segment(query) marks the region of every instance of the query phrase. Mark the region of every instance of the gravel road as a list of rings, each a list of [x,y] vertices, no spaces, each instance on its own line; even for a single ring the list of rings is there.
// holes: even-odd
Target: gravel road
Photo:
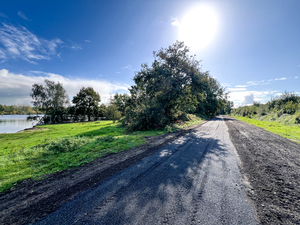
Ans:
[[[257,210],[258,217],[262,224],[300,224],[300,145],[287,139],[265,130],[230,117],[225,116],[224,119],[229,129],[230,136],[242,163],[240,167],[245,179],[249,181],[249,196],[254,203]]]
[[[101,182],[96,186],[84,192],[71,201],[65,204],[57,210],[35,224],[240,224],[258,224],[256,213],[247,195],[247,189],[244,185],[239,168],[239,160],[230,138],[227,127],[222,117],[217,117],[194,130],[128,168]]]

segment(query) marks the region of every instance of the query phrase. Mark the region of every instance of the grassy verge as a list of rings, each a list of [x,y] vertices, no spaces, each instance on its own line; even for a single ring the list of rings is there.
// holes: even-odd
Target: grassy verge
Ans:
[[[43,175],[60,171],[72,167],[76,167],[82,165],[102,156],[109,153],[115,153],[126,150],[139,145],[146,141],[142,137],[164,134],[168,131],[153,131],[137,132],[130,134],[125,134],[125,129],[118,123],[113,124],[113,121],[99,121],[92,122],[65,124],[39,126],[40,130],[30,130],[19,133],[11,134],[0,134],[0,192],[8,189],[15,183],[27,179],[40,179]]]
[[[180,126],[172,126],[172,129],[167,129],[160,131],[154,130],[150,131],[136,132],[129,134],[125,134],[125,128],[118,123],[114,123],[111,121],[102,121],[64,124],[37,126],[35,130],[27,130],[19,133],[11,134],[0,134],[0,193],[10,188],[16,183],[26,179],[41,179],[44,175],[53,173],[64,170],[71,167],[77,167],[101,157],[109,153],[115,153],[127,150],[142,144],[146,141],[143,137],[148,136],[160,135],[183,128],[190,125],[199,123],[204,121],[197,117],[190,121]]]
[[[272,132],[281,136],[289,139],[296,142],[300,143],[300,127],[296,125],[286,125],[278,122],[262,121],[254,119],[247,118],[245,117],[239,117],[235,116],[236,119],[240,120],[259,127],[263,128],[268,131]]]

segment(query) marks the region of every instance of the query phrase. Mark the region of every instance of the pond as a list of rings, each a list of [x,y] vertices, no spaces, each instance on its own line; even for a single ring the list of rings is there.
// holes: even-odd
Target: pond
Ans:
[[[3,133],[15,133],[19,131],[23,130],[26,128],[31,128],[35,125],[36,125],[38,121],[27,121],[27,116],[29,115],[0,115],[0,134]]]

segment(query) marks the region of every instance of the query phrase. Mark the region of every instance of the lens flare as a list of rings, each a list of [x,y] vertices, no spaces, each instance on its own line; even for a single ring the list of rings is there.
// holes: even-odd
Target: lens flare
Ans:
[[[179,39],[192,49],[197,50],[201,49],[209,44],[215,35],[217,30],[217,17],[214,11],[208,7],[204,6],[200,6],[193,9],[189,12],[185,16],[179,26]]]

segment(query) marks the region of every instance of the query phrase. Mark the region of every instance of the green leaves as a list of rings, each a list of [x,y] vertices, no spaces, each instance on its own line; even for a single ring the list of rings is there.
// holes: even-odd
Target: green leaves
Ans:
[[[91,116],[93,116],[97,115],[98,111],[99,104],[101,100],[100,101],[100,96],[97,92],[96,93],[92,87],[88,87],[86,88],[84,87],[80,89],[79,93],[75,96],[74,96],[72,101],[75,106],[75,111],[74,113],[75,115],[83,117],[88,116],[88,121],[92,120],[91,119]]]
[[[128,131],[154,129],[159,129],[173,122],[180,117],[184,117],[186,113],[201,113],[205,115],[214,116],[223,108],[225,96],[224,89],[220,87],[219,83],[206,72],[201,72],[200,61],[196,60],[194,55],[189,55],[189,49],[181,42],[177,42],[165,49],[161,49],[157,52],[153,52],[154,56],[154,61],[151,68],[146,64],[142,64],[142,69],[136,73],[134,79],[135,85],[130,88],[131,97],[128,108],[126,110],[125,117],[122,121]]]

